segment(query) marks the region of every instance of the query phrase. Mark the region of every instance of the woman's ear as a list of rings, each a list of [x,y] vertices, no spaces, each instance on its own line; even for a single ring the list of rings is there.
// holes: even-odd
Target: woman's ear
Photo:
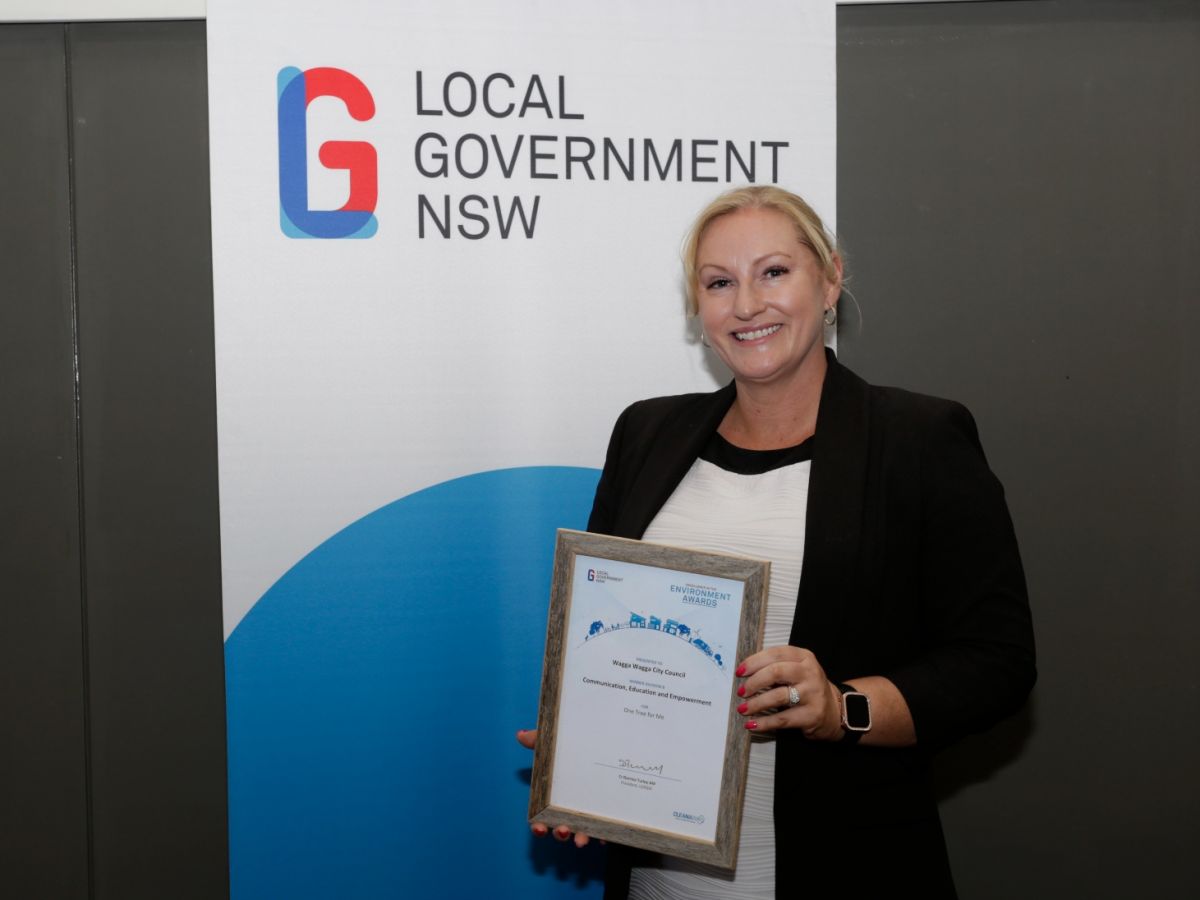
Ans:
[[[843,269],[843,262],[841,256],[835,252],[832,256],[832,263],[836,272],[836,279],[830,282],[827,289],[826,300],[826,308],[831,307],[837,304],[842,291]]]

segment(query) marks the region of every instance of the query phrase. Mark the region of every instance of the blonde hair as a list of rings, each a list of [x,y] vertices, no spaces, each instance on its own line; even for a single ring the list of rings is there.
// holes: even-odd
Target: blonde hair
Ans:
[[[701,240],[708,226],[718,218],[743,209],[769,209],[785,215],[795,226],[798,240],[811,249],[816,256],[826,279],[833,285],[840,279],[837,265],[838,251],[835,238],[828,232],[819,216],[804,199],[788,191],[773,185],[752,185],[729,191],[720,195],[701,211],[687,235],[682,253],[687,300],[687,310],[689,317],[697,314],[698,261],[697,256]]]

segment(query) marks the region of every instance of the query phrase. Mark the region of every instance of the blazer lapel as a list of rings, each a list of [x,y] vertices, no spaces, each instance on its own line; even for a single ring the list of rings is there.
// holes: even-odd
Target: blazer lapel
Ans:
[[[651,521],[680,483],[727,412],[735,397],[735,386],[731,383],[713,393],[700,395],[661,424],[659,435],[665,437],[653,442],[625,500],[615,523],[614,534],[626,537],[641,538]]]
[[[857,561],[861,542],[869,448],[868,384],[843,367],[828,350],[829,365],[822,391],[815,434],[806,518],[805,547],[801,579],[790,643],[811,649],[821,660],[836,660],[838,643],[847,617],[853,615]]]

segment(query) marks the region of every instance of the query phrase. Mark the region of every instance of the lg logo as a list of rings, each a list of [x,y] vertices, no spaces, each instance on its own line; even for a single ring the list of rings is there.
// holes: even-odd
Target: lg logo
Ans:
[[[368,121],[375,115],[375,101],[364,83],[347,71],[328,67],[303,70],[288,66],[278,73],[279,180],[282,231],[291,238],[369,238],[377,232],[378,224],[375,214],[378,190],[378,168],[376,148],[368,142],[332,140],[321,144],[318,157],[323,167],[348,170],[350,187],[349,197],[340,209],[332,210],[312,210],[309,205],[307,159],[307,108],[314,99],[327,96],[341,99],[353,120]]]

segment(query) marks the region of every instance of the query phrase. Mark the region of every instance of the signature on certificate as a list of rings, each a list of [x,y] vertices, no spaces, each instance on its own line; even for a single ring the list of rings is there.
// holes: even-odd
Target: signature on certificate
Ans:
[[[622,758],[618,760],[618,768],[648,773],[664,775],[664,764],[650,764],[634,763],[630,759]]]

